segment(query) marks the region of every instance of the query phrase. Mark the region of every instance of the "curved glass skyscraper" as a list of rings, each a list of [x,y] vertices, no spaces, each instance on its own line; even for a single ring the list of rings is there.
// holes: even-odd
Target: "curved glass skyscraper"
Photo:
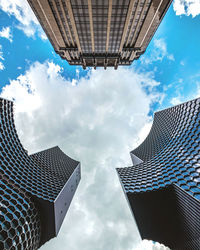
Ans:
[[[13,102],[6,100],[0,98],[0,195],[0,249],[36,249],[53,237],[57,235],[74,194],[80,180],[80,163],[70,158],[66,155],[57,147],[42,151],[32,155],[28,155],[26,151],[21,144],[18,138],[14,123],[13,114]]]
[[[150,133],[142,144],[137,148],[131,152],[133,167],[119,168],[117,170],[125,195],[126,195],[140,232],[142,238],[160,242],[173,249],[199,249],[200,243],[200,98],[155,113],[152,127]]]

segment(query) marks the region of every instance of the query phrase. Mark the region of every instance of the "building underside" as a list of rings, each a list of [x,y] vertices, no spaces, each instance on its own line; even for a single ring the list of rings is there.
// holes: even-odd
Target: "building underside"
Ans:
[[[68,61],[70,65],[82,65],[84,69],[87,67],[105,67],[113,67],[117,69],[118,65],[130,65],[135,60],[139,58],[145,51],[166,12],[172,1],[173,0],[82,0],[80,1],[76,0],[28,0],[28,1],[56,52],[64,59]]]

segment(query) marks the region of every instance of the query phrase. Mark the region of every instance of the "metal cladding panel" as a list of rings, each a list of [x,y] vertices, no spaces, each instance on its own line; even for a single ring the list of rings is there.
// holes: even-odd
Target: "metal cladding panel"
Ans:
[[[46,200],[47,200],[51,202],[54,202],[60,192],[76,168],[78,166],[79,162],[72,159],[62,152],[60,148],[56,146],[56,147],[51,148],[31,155],[29,157],[37,168],[41,173],[40,175],[40,179],[38,180],[36,185],[41,186],[43,185],[43,188],[38,190],[38,192],[39,196],[43,196],[45,201]]]
[[[133,164],[134,165],[136,165],[142,163],[143,161],[131,152],[132,153],[130,153]]]
[[[127,196],[137,224],[139,231],[141,235],[142,239],[146,239],[156,241],[164,244],[170,247],[174,247],[174,243],[169,245],[169,238],[172,242],[176,242],[180,241],[183,235],[182,233],[180,220],[176,206],[176,202],[175,197],[173,193],[173,187],[172,185],[162,189],[155,191],[139,193],[128,193]]]
[[[54,207],[56,200],[62,193],[63,188],[76,170],[79,163],[66,155],[57,147],[42,151],[33,155],[29,156],[21,144],[17,135],[14,123],[13,112],[13,102],[0,98],[0,192],[2,196],[0,205],[0,221],[4,228],[0,227],[0,246],[4,245],[5,249],[10,249],[10,243],[13,249],[20,249],[22,246],[26,249],[35,249],[56,235],[57,226],[56,221]],[[11,221],[13,216],[18,220],[19,226],[16,232],[16,237],[13,237],[14,233],[13,229],[6,237],[4,227],[7,231],[17,223]],[[6,241],[8,237],[8,242]]]
[[[54,203],[50,202],[46,200],[42,200],[37,197],[33,197],[32,199],[34,203],[36,206],[37,210],[40,215],[40,228],[41,234],[40,238],[39,247],[46,243],[48,241],[56,236],[55,229],[55,218],[54,207]]]
[[[41,232],[41,228],[40,217],[35,205],[29,196],[22,191],[11,183],[3,176],[1,174],[0,179],[0,249],[4,250],[11,249],[15,250],[20,249],[36,249],[40,246]]]
[[[81,176],[80,169],[80,162],[79,164],[74,171],[63,188],[60,193],[56,199],[54,203],[55,222],[55,234],[57,235],[63,222],[63,221],[68,210],[73,197],[75,193],[77,188],[80,181]]]
[[[49,178],[55,177],[57,180],[56,186],[51,190],[52,192],[50,195],[55,198],[52,200],[43,200],[41,203],[39,199],[35,201],[39,202],[40,210],[43,212],[44,216],[42,220],[42,225],[44,225],[45,229],[42,235],[42,240],[41,244],[54,237],[57,236],[59,230],[61,226],[74,194],[77,186],[80,180],[80,164],[79,162],[72,159],[66,155],[61,151],[59,147],[55,147],[30,155],[30,157],[36,165],[46,173],[50,173],[51,174],[46,176]],[[74,189],[72,193],[72,185],[74,185]],[[79,177],[78,178],[77,173],[79,173]]]
[[[193,197],[176,185],[173,184],[155,191],[136,193],[127,193],[127,197],[139,230],[141,235],[142,239],[146,239],[156,241],[164,244],[172,249],[180,250],[199,249],[200,245],[200,215],[200,209],[199,202]]]
[[[198,200],[193,197],[187,192],[185,191],[181,188],[176,185],[173,185],[174,189],[175,196],[177,201],[177,208],[180,218],[181,216],[181,221],[183,230],[182,239],[178,243],[176,249],[179,250],[199,249],[200,247],[200,207],[199,200]]]
[[[188,245],[195,246],[187,249],[200,249],[199,243],[200,221],[195,218],[200,216],[199,210],[200,202],[200,98],[196,99],[156,113],[151,131],[143,143],[137,148],[130,153],[143,161],[142,163],[134,162],[132,167],[117,169],[118,174],[124,190],[129,200],[132,199],[131,204],[132,209],[135,215],[136,221],[140,221],[143,225],[140,230],[141,234],[147,238],[152,239],[173,247],[173,249],[184,249],[183,247]],[[146,213],[150,217],[154,217],[153,212],[158,210],[159,203],[162,203],[162,195],[158,196],[161,190],[164,190],[173,197],[166,203],[167,209],[172,209],[177,216],[176,217],[181,219],[177,223],[181,233],[180,240],[183,236],[186,240],[183,245],[178,239],[178,233],[175,245],[174,240],[170,235],[170,224],[173,229],[175,225],[170,222],[172,216],[166,214],[163,218],[170,223],[167,231],[161,230],[162,224],[162,220],[156,224],[151,221],[152,230],[148,230],[148,226],[145,221]],[[143,213],[143,206],[148,208],[147,201],[151,202],[152,209]],[[138,206],[142,206],[140,212],[134,212]],[[168,186],[173,186],[173,190],[168,193]],[[163,217],[165,213],[160,212]],[[191,212],[194,217],[192,220]],[[164,207],[160,209],[165,211]],[[156,234],[151,232],[153,230]]]

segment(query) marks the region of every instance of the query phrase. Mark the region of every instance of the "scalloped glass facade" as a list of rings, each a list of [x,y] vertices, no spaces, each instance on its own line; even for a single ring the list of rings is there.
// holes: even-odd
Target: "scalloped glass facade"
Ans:
[[[200,99],[196,99],[155,113],[152,127],[150,133],[142,144],[130,153],[133,161],[133,166],[125,168],[118,168],[117,171],[124,191],[128,199],[141,235],[144,238],[156,241],[163,243],[173,249],[200,249],[200,219],[199,221],[200,213],[200,149]]]
[[[27,152],[22,146],[18,138],[14,123],[13,112],[13,102],[0,98],[0,195],[0,249],[36,249],[50,239],[57,235],[74,194],[80,180],[80,163],[70,158],[61,151],[59,147],[54,147],[29,156]]]

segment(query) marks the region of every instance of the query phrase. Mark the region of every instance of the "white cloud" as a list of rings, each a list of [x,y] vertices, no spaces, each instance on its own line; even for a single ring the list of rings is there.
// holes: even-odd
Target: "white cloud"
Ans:
[[[172,98],[170,102],[172,105],[177,105],[182,103],[183,102],[180,95],[177,96]]]
[[[197,89],[194,94],[194,98],[199,98],[200,96],[200,82],[198,81],[196,82],[197,88]]]
[[[167,54],[167,58],[172,61],[175,61],[174,55],[173,54],[169,54],[168,56]]]
[[[27,36],[34,36],[37,31],[42,39],[43,38],[45,37],[44,33],[39,24],[36,17],[35,16],[28,3],[28,1],[20,0],[14,0],[16,1],[10,0],[0,0],[0,8],[9,15],[13,15],[18,21],[19,23],[17,26],[17,28],[21,29]]]
[[[145,139],[148,135],[152,126],[152,119],[149,119],[149,120],[140,131],[138,135],[138,139],[137,144],[140,145]]]
[[[192,15],[192,17],[194,17],[200,14],[200,0],[174,0],[173,5],[174,10],[177,16],[178,15],[188,15],[186,16]]]
[[[184,66],[185,65],[185,61],[181,60],[180,63],[180,65]]]
[[[67,80],[61,76],[62,69],[53,63],[47,62],[43,64],[34,63],[30,69],[4,87],[1,96],[10,99],[15,99],[15,113],[16,127],[23,145],[31,152],[33,152],[56,145],[60,146],[64,152],[73,158],[80,160],[82,165],[82,179],[71,205],[58,237],[45,244],[41,249],[77,250],[81,249],[88,250],[101,250],[105,249],[114,250],[131,250],[136,249],[144,250],[141,240],[119,182],[115,168],[120,167],[125,167],[131,164],[130,152],[144,136],[149,128],[151,119],[148,115],[152,103],[159,100],[159,93],[155,92],[155,88],[159,83],[152,78],[152,74],[139,74],[130,69],[120,68],[116,71],[111,69],[105,71],[100,69],[89,71],[86,77],[78,77],[72,80]],[[152,89],[151,94],[147,95],[143,87]]]
[[[176,15],[180,15],[185,14],[185,4],[184,6],[185,1],[183,0],[174,0],[173,4],[173,8],[176,13]]]
[[[142,63],[147,64],[151,64],[156,61],[161,61],[166,57],[168,60],[173,61],[175,60],[174,55],[169,53],[167,50],[167,47],[166,43],[163,38],[159,38],[161,39],[154,39],[153,44],[154,42],[153,48],[150,54],[144,54],[141,58]]]
[[[196,86],[196,90],[191,91],[193,92],[188,92],[188,93],[183,95],[181,92],[183,91],[182,88],[177,89],[176,94],[176,96],[172,97],[170,101],[171,104],[173,105],[177,105],[187,101],[190,100],[197,98],[199,98],[200,96],[200,82],[196,81],[192,84],[195,84]],[[179,82],[182,83],[183,79],[179,79]],[[193,77],[197,77],[199,76],[198,74],[195,76]]]
[[[0,63],[0,70],[4,70],[5,68],[5,67],[1,61]]]
[[[0,45],[0,60],[4,60],[2,48],[2,45]]]
[[[1,31],[0,32],[0,37],[8,39],[11,43],[12,41],[12,36],[11,32],[10,27],[3,27]]]
[[[2,48],[1,44],[0,47],[0,60],[4,60]],[[2,61],[0,61],[0,70],[4,70],[5,68],[5,67]]]
[[[136,248],[133,249],[136,250],[171,250],[167,247],[166,247],[162,244],[160,244],[156,242],[155,244],[151,241],[147,240],[143,240]]]

